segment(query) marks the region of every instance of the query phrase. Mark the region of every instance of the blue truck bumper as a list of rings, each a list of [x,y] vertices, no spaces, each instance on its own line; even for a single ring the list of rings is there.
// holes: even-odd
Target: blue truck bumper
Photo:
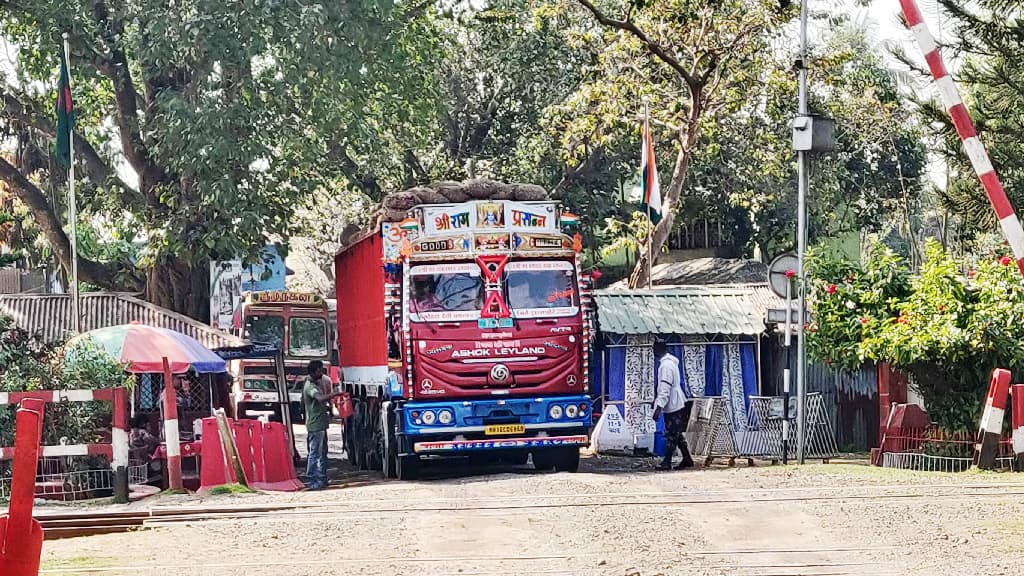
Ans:
[[[405,454],[446,455],[493,450],[531,451],[535,450],[588,445],[591,426],[591,404],[589,396],[572,396],[492,399],[467,401],[409,402],[402,405],[399,416],[401,452]]]

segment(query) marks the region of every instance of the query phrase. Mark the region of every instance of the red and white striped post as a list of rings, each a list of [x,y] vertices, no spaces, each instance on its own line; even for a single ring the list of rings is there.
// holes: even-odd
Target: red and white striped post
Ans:
[[[908,25],[914,34],[937,86],[943,102],[950,115],[959,136],[1000,223],[1004,236],[1010,245],[1020,271],[1024,276],[1024,231],[993,167],[984,145],[979,138],[969,113],[959,94],[955,83],[949,73],[934,38],[930,32],[915,0],[899,0]]]
[[[111,439],[112,449],[111,463],[114,476],[113,486],[115,503],[127,503],[129,499],[128,479],[129,451],[128,399],[126,388],[115,388],[113,392],[112,411],[112,435]]]
[[[999,443],[1009,392],[1011,373],[1004,369],[997,369],[993,372],[983,414],[981,420],[976,444],[975,465],[981,469],[995,469]]]
[[[1012,432],[1012,444],[1015,456],[1015,469],[1018,471],[1024,471],[1024,384],[1014,384],[1011,388],[1012,408],[1011,412]]]
[[[167,459],[169,490],[183,490],[180,443],[180,437],[178,421],[176,392],[173,383],[173,379],[168,358],[163,357],[163,368],[164,390],[163,396],[165,437]]]

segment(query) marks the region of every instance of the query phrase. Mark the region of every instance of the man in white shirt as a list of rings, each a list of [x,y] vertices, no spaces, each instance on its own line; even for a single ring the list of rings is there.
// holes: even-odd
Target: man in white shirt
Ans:
[[[675,356],[669,354],[665,342],[659,340],[654,345],[654,355],[661,360],[656,380],[657,394],[653,418],[656,422],[663,414],[665,418],[664,434],[666,442],[664,459],[658,469],[669,471],[672,467],[672,459],[677,448],[682,452],[683,460],[676,468],[677,470],[692,467],[694,463],[687,447],[684,434],[686,423],[685,415],[686,399],[681,384],[679,361]]]

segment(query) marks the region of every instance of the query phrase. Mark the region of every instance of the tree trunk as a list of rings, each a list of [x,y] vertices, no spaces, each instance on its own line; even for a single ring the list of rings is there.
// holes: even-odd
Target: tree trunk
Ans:
[[[209,267],[208,263],[194,265],[177,258],[164,258],[156,263],[153,269],[147,271],[146,299],[152,303],[185,315],[204,323],[209,323]]]
[[[654,242],[650,249],[645,245],[629,278],[629,287],[633,289],[646,287],[653,265],[648,263],[649,255],[653,255],[655,263],[674,226],[675,210],[685,183],[693,149],[700,135],[700,124],[702,113],[703,90],[692,90],[692,108],[684,133],[680,135],[681,145],[676,160],[670,184],[662,200],[662,218],[656,227],[648,242]]]

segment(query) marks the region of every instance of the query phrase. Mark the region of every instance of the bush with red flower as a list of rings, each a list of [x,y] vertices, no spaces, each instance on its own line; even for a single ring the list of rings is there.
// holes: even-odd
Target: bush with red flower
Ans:
[[[859,264],[822,254],[813,254],[810,263],[813,324],[818,330],[808,333],[808,352],[817,359],[852,370],[867,362],[885,362],[911,374],[933,420],[951,429],[975,429],[991,372],[996,366],[1011,369],[1015,376],[1024,376],[1024,285],[1011,257],[980,262],[970,275],[962,273],[963,266],[936,243],[928,243],[923,266],[915,276],[903,260],[881,244],[873,245]]]

